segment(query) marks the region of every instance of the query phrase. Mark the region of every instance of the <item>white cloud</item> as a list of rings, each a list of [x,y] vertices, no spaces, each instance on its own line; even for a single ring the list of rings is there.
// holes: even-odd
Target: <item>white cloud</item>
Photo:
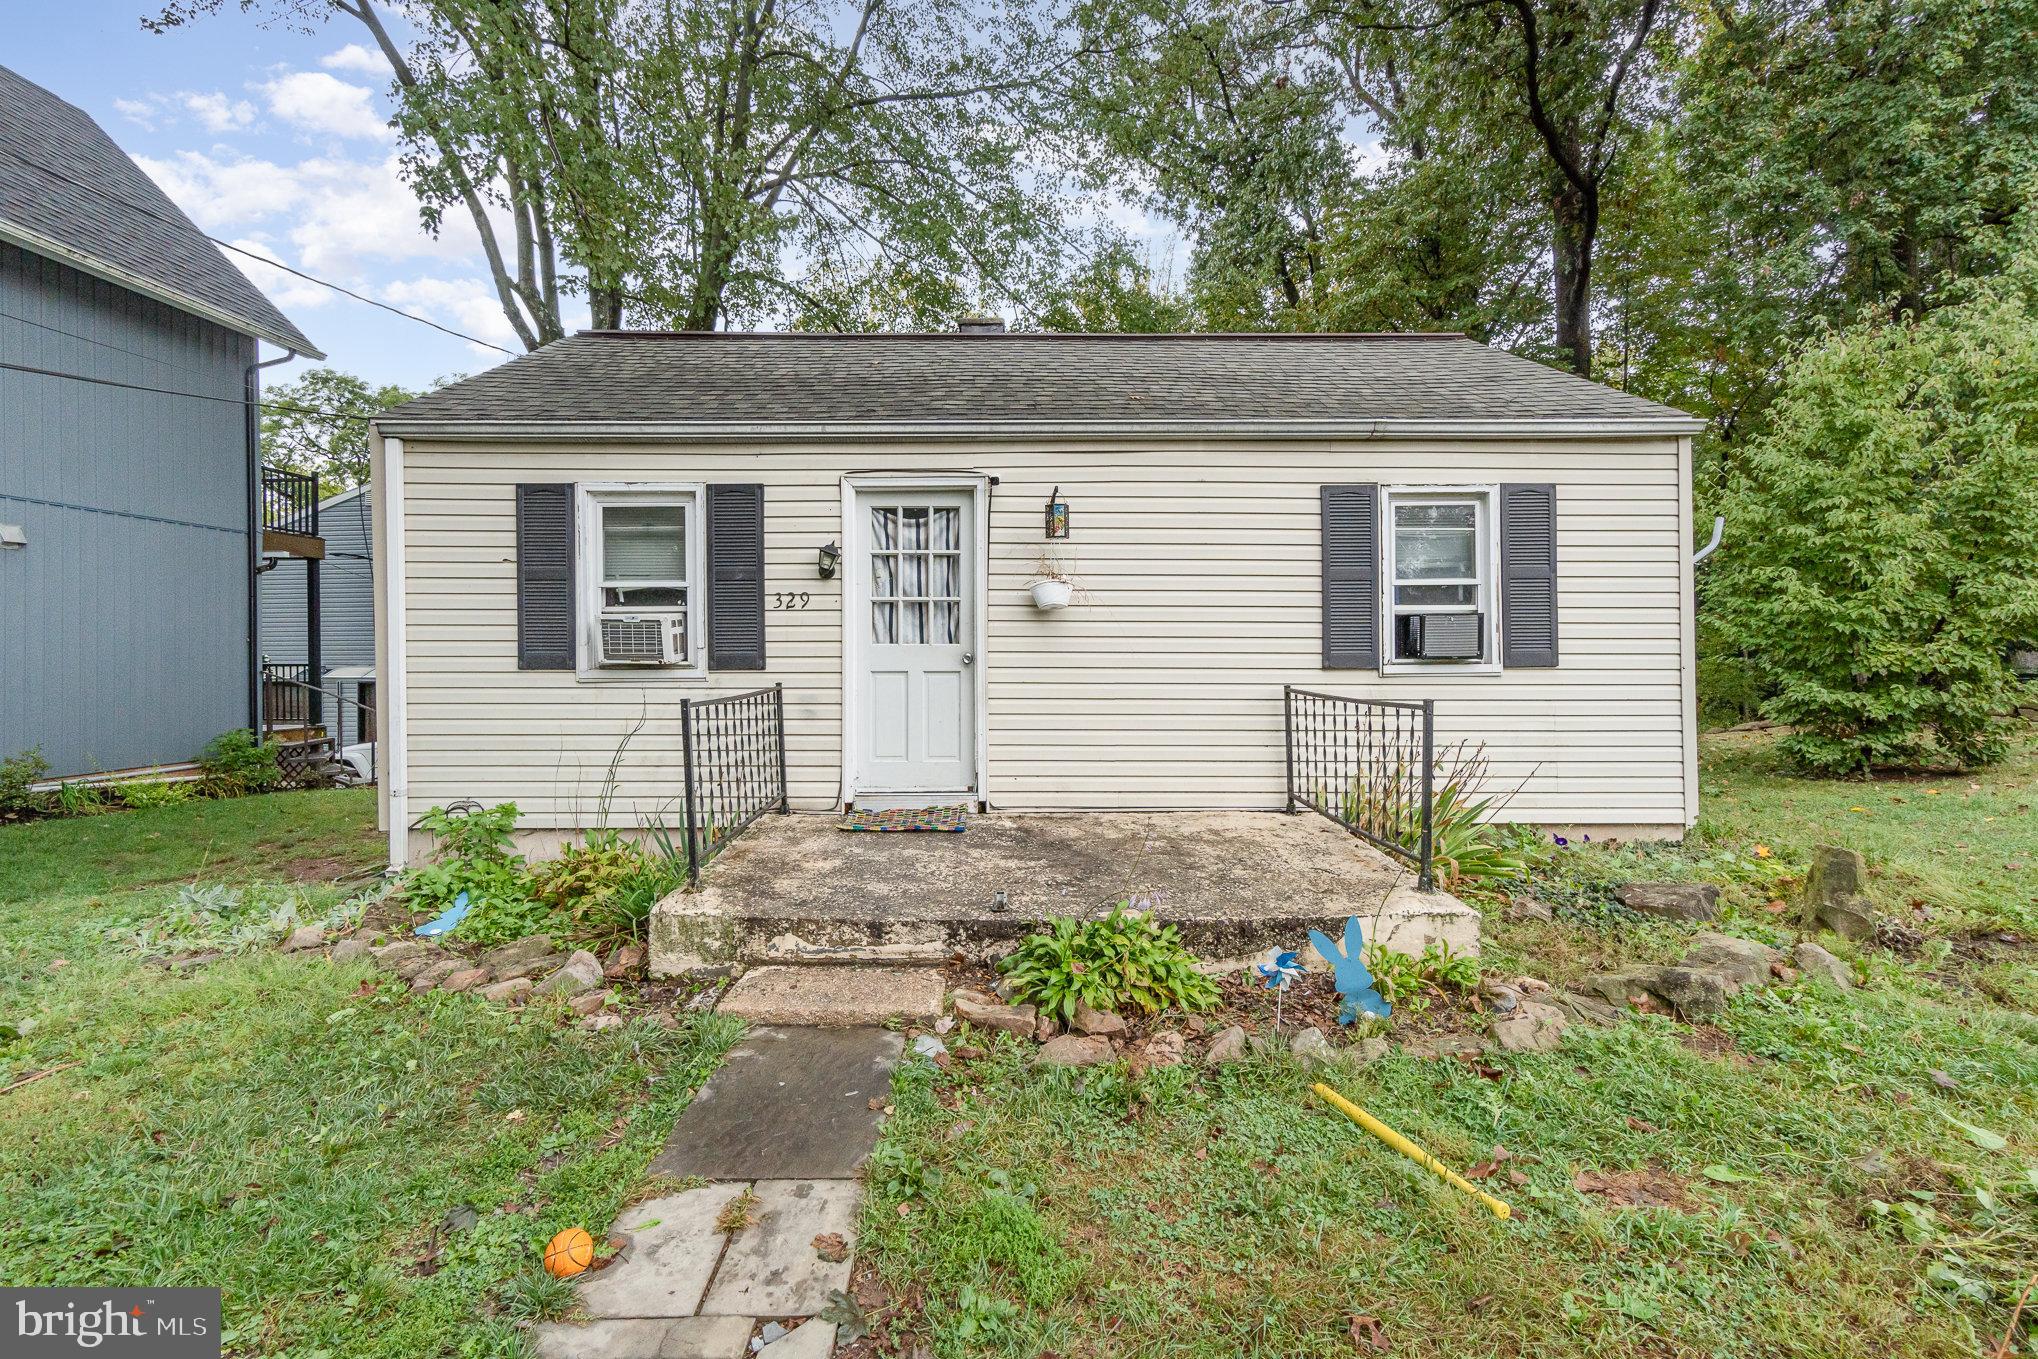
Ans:
[[[184,107],[199,119],[202,125],[210,132],[221,133],[244,129],[251,125],[257,113],[252,104],[245,100],[234,100],[220,92],[186,92],[178,96]]]
[[[156,130],[156,120],[161,110],[157,100],[136,100],[117,97],[113,102],[114,108],[127,119],[150,131]]]
[[[373,94],[367,87],[351,84],[321,72],[293,72],[260,85],[272,114],[301,129],[349,139],[391,140],[394,134],[383,115],[376,109]]]
[[[348,71],[371,76],[377,75],[387,77],[390,73],[388,64],[383,56],[359,43],[348,43],[341,48],[321,58],[320,65],[330,70]]]
[[[231,254],[231,261],[272,301],[285,310],[310,308],[326,304],[338,295],[330,290],[281,269],[271,268],[245,254]],[[231,242],[237,249],[269,259],[279,259],[277,253],[265,242],[252,238],[241,238]]]
[[[481,339],[489,340],[514,350],[517,346],[516,336],[505,317],[491,283],[476,277],[445,278],[429,276],[387,283],[382,298],[415,315],[422,316]],[[499,359],[497,351],[473,344],[469,347],[477,354]]]

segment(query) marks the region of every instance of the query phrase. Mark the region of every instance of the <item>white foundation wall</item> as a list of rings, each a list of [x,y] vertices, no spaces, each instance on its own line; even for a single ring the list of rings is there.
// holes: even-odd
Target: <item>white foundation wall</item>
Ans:
[[[842,579],[818,579],[816,550],[844,538],[841,479],[846,473],[918,471],[993,475],[987,550],[987,794],[994,809],[1263,809],[1283,806],[1282,685],[1367,697],[1436,700],[1439,743],[1483,742],[1496,794],[1514,790],[1505,819],[1665,834],[1690,824],[1697,809],[1689,565],[1688,446],[1682,439],[1529,441],[1250,441],[1199,439],[1069,442],[678,444],[439,443],[402,441],[405,780],[409,816],[458,798],[517,803],[530,829],[590,826],[614,751],[641,721],[621,760],[610,824],[676,823],[682,787],[679,700],[785,684],[790,791],[797,809],[831,810],[841,797]],[[756,481],[765,485],[766,593],[805,592],[808,608],[767,611],[767,672],[714,672],[706,681],[577,679],[572,672],[517,669],[514,487],[518,482]],[[1517,480],[1556,484],[1561,665],[1556,669],[1398,675],[1321,668],[1320,485],[1486,485]],[[1055,614],[1035,610],[1026,590],[1043,547],[1043,505],[1056,485],[1071,508],[1072,538],[1053,545],[1080,581],[1079,603]]]

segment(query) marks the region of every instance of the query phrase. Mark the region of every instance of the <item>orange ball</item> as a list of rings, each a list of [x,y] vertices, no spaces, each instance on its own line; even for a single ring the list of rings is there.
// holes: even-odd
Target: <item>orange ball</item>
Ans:
[[[589,1232],[580,1228],[570,1228],[557,1233],[546,1246],[543,1259],[545,1268],[555,1276],[563,1278],[571,1277],[588,1269],[594,1258],[594,1244]]]

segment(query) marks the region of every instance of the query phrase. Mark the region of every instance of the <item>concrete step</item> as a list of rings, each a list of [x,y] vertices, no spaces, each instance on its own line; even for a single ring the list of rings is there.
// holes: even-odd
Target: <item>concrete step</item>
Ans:
[[[882,966],[797,967],[780,965],[751,968],[732,984],[717,1006],[718,1011],[758,1025],[848,1028],[880,1026],[893,1021],[931,1023],[939,1016],[946,983],[935,969]]]

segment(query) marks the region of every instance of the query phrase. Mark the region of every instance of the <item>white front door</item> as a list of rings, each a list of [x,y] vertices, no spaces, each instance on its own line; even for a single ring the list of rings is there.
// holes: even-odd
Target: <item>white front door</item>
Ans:
[[[860,679],[857,707],[859,772],[854,793],[860,798],[905,794],[972,795],[976,784],[976,659],[974,655],[974,493],[963,489],[918,489],[859,488],[855,500],[857,555],[852,559],[861,585],[858,627]]]

